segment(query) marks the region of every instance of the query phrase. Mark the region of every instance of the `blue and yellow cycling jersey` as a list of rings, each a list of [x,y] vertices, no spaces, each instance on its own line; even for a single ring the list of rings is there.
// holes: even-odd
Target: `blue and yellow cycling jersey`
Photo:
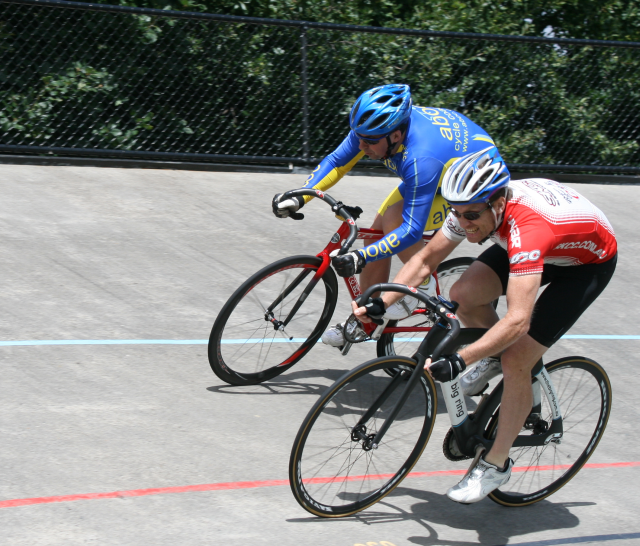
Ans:
[[[494,144],[492,139],[484,130],[460,113],[441,108],[413,106],[405,139],[397,152],[382,163],[403,181],[385,201],[379,212],[383,214],[387,207],[403,198],[403,224],[378,241],[360,250],[368,262],[389,257],[415,244],[426,230],[435,230],[441,228],[448,213],[448,206],[438,191],[443,174],[453,161],[464,155],[481,150]],[[359,148],[359,140],[352,130],[338,148],[324,159],[308,178],[304,187],[325,191],[339,181],[365,155]],[[307,202],[312,197],[304,197]]]

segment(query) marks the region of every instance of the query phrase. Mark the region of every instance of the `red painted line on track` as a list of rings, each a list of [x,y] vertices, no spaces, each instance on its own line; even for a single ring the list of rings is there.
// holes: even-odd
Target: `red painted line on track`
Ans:
[[[159,488],[118,491],[102,493],[94,493],[31,498],[15,499],[0,501],[0,508],[6,508],[42,504],[46,504],[77,501],[147,496],[153,495],[179,493],[257,488],[289,485],[289,480],[266,480],[264,481],[230,482]],[[410,473],[407,477],[414,478],[449,475],[464,475],[467,470],[441,470],[443,471],[419,472]],[[610,468],[633,467],[640,466],[640,461],[633,462],[605,463],[586,464],[583,468],[595,469]],[[521,472],[532,469],[541,470],[557,470],[567,468],[571,465],[550,466],[538,467],[514,467],[512,472]],[[316,478],[304,481],[307,483],[327,483],[335,480],[333,478]],[[394,474],[380,474],[382,475],[369,476],[368,479],[390,479]],[[361,479],[361,476],[354,476],[334,481],[353,481]]]

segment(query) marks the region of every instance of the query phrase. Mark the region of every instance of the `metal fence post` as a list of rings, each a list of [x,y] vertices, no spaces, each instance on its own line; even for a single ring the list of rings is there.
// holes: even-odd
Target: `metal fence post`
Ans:
[[[302,86],[302,106],[303,110],[302,131],[302,137],[303,159],[308,160],[310,155],[309,121],[308,78],[307,40],[307,36],[308,26],[304,24],[301,28],[301,64],[302,76],[301,80]]]

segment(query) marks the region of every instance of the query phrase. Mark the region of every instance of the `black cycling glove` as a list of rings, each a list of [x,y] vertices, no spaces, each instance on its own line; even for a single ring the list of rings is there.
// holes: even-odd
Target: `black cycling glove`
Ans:
[[[384,323],[383,317],[386,310],[382,298],[377,297],[371,299],[365,306],[367,316],[376,324],[380,325]]]
[[[304,197],[299,196],[286,199],[282,199],[284,194],[280,193],[275,195],[272,201],[272,207],[274,215],[279,218],[285,218],[289,217],[295,220],[300,220],[304,218],[304,214],[296,212],[305,205]]]
[[[442,356],[436,361],[429,366],[429,371],[434,379],[440,382],[449,382],[456,378],[460,373],[466,369],[466,365],[463,359],[457,352],[451,355]]]
[[[366,263],[365,259],[359,251],[352,251],[345,254],[332,257],[332,264],[340,277],[350,277],[361,272]]]

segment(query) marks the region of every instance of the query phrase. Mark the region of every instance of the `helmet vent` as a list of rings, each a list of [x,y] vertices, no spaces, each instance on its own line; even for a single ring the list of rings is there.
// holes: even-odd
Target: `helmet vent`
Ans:
[[[466,187],[473,175],[473,171],[469,170],[464,175],[461,181],[460,182],[460,188],[462,189],[466,188]]]
[[[365,112],[361,115],[359,122],[360,120],[359,126],[360,126],[364,125],[375,112],[374,110],[370,110]]]
[[[510,176],[509,173],[503,172],[498,179],[497,182],[499,184],[503,182],[503,180],[506,180],[507,182],[510,180]]]
[[[489,171],[482,174],[478,179],[474,185],[472,189],[474,193],[479,189],[484,186],[486,182],[490,179],[493,173]]]
[[[377,122],[373,124],[372,124],[370,128],[372,129],[384,126],[390,115],[391,114],[385,113],[377,118],[375,121]]]
[[[478,162],[478,169],[482,169],[483,168],[487,165],[491,163],[492,159],[489,155],[485,155],[479,159]]]
[[[352,109],[351,116],[352,120],[356,118],[359,110],[360,105],[362,101],[361,97],[355,104],[353,108]]]
[[[393,98],[395,97],[388,95],[384,95],[380,97],[379,97],[374,101],[377,103],[378,103],[382,104],[387,102]]]

